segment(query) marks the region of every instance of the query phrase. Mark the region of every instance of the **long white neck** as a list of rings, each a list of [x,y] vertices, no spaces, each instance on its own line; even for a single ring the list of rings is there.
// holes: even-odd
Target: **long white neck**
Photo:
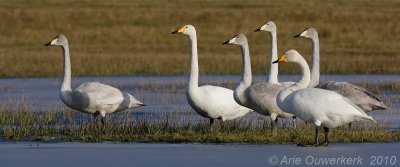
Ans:
[[[312,56],[311,73],[311,79],[310,83],[308,87],[315,87],[319,84],[320,70],[320,57],[319,44],[319,40],[318,36],[311,38],[312,42],[312,53],[311,58]]]
[[[242,103],[245,103],[244,91],[251,85],[252,79],[251,63],[250,59],[249,48],[248,44],[244,44],[246,45],[241,45],[242,58],[243,68],[241,79],[234,91],[234,98]]]
[[[301,57],[296,63],[300,66],[301,72],[301,79],[295,84],[289,87],[282,90],[278,95],[277,100],[278,104],[283,102],[286,97],[295,91],[301,89],[307,88],[310,82],[310,70],[306,61]]]
[[[69,47],[68,43],[65,44],[61,46],[63,54],[64,59],[63,72],[63,80],[61,86],[61,92],[67,92],[72,91],[71,86],[71,66],[70,62]]]
[[[271,51],[270,62],[269,77],[268,82],[271,83],[275,84],[279,83],[278,78],[278,63],[273,64],[272,62],[278,59],[277,46],[277,40],[276,31],[272,31],[270,32],[271,44]]]
[[[190,72],[190,76],[188,86],[189,89],[193,88],[197,88],[198,86],[199,71],[198,62],[197,42],[197,40],[196,33],[194,32],[195,33],[191,34],[188,36],[190,41],[191,51],[191,57]]]

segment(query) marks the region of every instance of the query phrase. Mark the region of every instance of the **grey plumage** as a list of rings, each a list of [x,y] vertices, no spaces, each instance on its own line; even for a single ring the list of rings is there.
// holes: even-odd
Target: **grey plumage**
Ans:
[[[64,60],[63,80],[61,84],[60,93],[60,97],[63,102],[69,107],[76,110],[86,113],[96,115],[94,116],[101,115],[102,117],[102,121],[104,124],[104,118],[106,114],[121,111],[126,109],[140,107],[145,105],[141,102],[134,98],[133,96],[114,87],[97,82],[93,82],[85,83],[81,85],[75,89],[72,89],[71,84],[71,68],[69,50],[68,40],[64,35],[60,34],[51,41],[44,46],[51,46],[53,45],[60,46],[62,49]]]
[[[359,107],[365,112],[369,112],[373,110],[386,109],[388,108],[382,101],[379,97],[375,96],[375,95],[364,88],[350,83],[344,82],[329,81],[321,83],[316,87],[319,88],[334,91],[349,99],[355,104]]]

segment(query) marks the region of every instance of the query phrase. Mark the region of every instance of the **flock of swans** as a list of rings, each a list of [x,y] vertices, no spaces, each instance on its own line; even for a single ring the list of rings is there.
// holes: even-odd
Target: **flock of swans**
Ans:
[[[292,118],[294,129],[296,126],[296,117],[316,126],[315,142],[311,145],[320,146],[319,137],[320,129],[323,128],[325,132],[325,140],[323,145],[328,145],[328,139],[329,129],[359,121],[375,121],[372,117],[368,116],[366,112],[379,109],[386,109],[387,107],[379,98],[361,87],[345,82],[330,81],[319,83],[319,41],[318,34],[315,28],[309,28],[294,37],[299,37],[311,39],[312,45],[312,59],[311,70],[302,56],[295,50],[291,49],[278,58],[277,47],[277,28],[275,22],[269,21],[254,31],[258,32],[266,31],[270,34],[271,45],[270,68],[268,82],[252,83],[252,73],[248,41],[245,35],[240,34],[223,43],[225,45],[231,44],[240,45],[243,67],[241,78],[234,90],[210,85],[198,86],[199,72],[196,28],[191,25],[185,25],[171,34],[183,34],[189,38],[190,48],[190,74],[186,92],[187,101],[198,114],[210,120],[211,128],[216,120],[224,121],[241,117],[253,111],[263,115],[270,116],[272,130],[276,129],[277,118]],[[96,116],[101,115],[103,124],[105,115],[127,109],[140,107],[145,105],[130,94],[108,85],[96,82],[85,83],[72,90],[71,85],[71,71],[68,41],[64,35],[60,34],[45,46],[60,45],[64,58],[64,73],[60,91],[60,98],[70,108]],[[278,63],[289,62],[296,63],[301,70],[301,79],[297,82],[278,82]]]

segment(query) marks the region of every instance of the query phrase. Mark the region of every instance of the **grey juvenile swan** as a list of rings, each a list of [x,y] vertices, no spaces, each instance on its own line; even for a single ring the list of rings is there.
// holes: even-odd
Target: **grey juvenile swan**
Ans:
[[[212,126],[215,120],[217,119],[222,121],[234,119],[243,116],[252,110],[240,105],[234,100],[233,95],[233,91],[227,88],[209,85],[199,86],[198,84],[199,72],[198,63],[197,42],[196,31],[194,26],[190,25],[186,25],[175,31],[171,34],[182,34],[186,35],[189,39],[191,50],[191,56],[190,73],[189,82],[187,87],[186,94],[188,102],[193,109],[200,115],[206,118],[210,118],[210,125]]]
[[[389,108],[381,101],[381,99],[364,88],[347,82],[328,81],[322,82],[324,83],[319,83],[320,71],[320,61],[319,40],[318,33],[316,29],[312,27],[306,29],[301,33],[294,37],[302,37],[311,39],[312,45],[312,54],[311,75],[311,79],[310,83],[308,87],[314,87],[334,91],[351,100],[355,104],[359,107],[365,112],[369,112],[375,110],[385,109]],[[349,129],[351,125],[350,123]]]
[[[283,118],[294,117],[294,115],[289,113],[283,112],[277,105],[276,101],[276,97],[281,90],[288,86],[282,84],[276,83],[258,83],[251,85],[252,79],[251,65],[250,58],[248,42],[246,36],[242,34],[240,34],[222,44],[233,44],[240,45],[242,54],[243,68],[242,76],[240,82],[236,87],[234,91],[234,98],[239,104],[252,109],[257,112],[263,115],[269,115],[271,119],[271,126],[273,131],[276,125],[277,117]]]
[[[273,84],[279,84],[287,87],[290,86],[296,82],[279,82],[278,79],[278,72],[279,74],[278,66],[279,68],[278,64],[274,63],[276,64],[271,63],[274,61],[278,58],[277,39],[277,28],[276,24],[272,21],[268,21],[260,27],[253,31],[257,32],[264,31],[265,31],[269,33],[270,39],[271,40],[270,47],[270,51],[269,72],[268,83]],[[296,118],[297,117],[293,116],[293,127],[296,127]]]
[[[289,86],[295,83],[296,82],[279,82],[278,79],[278,64],[271,63],[277,59],[278,59],[277,44],[277,28],[276,24],[272,21],[268,21],[263,25],[255,30],[255,32],[264,31],[269,32],[270,37],[271,41],[270,49],[271,49],[269,66],[270,65],[268,81],[269,83],[278,84],[283,84],[287,86]]]
[[[68,40],[64,35],[60,34],[51,41],[44,46],[49,46],[56,45],[61,46],[64,58],[64,69],[63,80],[61,85],[60,94],[60,98],[67,106],[71,108],[85,113],[92,114],[96,117],[100,114],[102,118],[101,120],[104,125],[104,118],[106,114],[112,113],[120,111],[127,109],[140,107],[145,105],[129,94],[111,86],[107,85],[97,82],[91,82],[85,83],[79,86],[73,90],[71,87],[71,70],[69,50]]]

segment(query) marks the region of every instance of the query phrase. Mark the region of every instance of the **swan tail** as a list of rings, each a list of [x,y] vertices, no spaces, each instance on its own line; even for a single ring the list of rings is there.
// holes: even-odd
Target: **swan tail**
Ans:
[[[377,121],[373,118],[371,116],[365,115],[366,116],[362,116],[361,119],[362,121],[369,122],[377,123]]]
[[[375,104],[377,105],[372,108],[378,110],[388,109],[388,106],[383,103],[384,102],[379,102],[381,103]]]

